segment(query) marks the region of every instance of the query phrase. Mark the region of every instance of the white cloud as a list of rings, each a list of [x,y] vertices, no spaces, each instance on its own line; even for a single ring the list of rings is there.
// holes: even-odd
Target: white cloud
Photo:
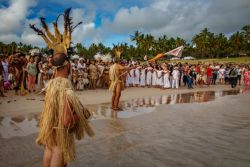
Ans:
[[[95,36],[96,32],[95,23],[91,21],[90,17],[86,14],[82,8],[72,9],[72,16],[74,25],[81,21],[83,22],[82,24],[77,27],[74,31],[72,35],[72,42],[73,40],[74,44],[76,43],[80,43],[87,39],[92,38]]]
[[[36,46],[45,46],[45,43],[42,38],[35,33],[29,26],[29,24],[36,24],[36,26],[40,22],[38,18],[33,19],[27,20],[26,20],[24,25],[25,25],[22,33],[20,37],[20,40],[22,43],[29,44]]]
[[[72,8],[72,14],[73,20],[75,24],[80,21],[83,21],[83,24],[77,27],[73,33],[72,37],[74,44],[79,42],[83,43],[91,41],[97,43],[102,42],[113,39],[126,40],[137,30],[141,31],[144,33],[150,33],[156,37],[166,34],[169,37],[174,37],[179,36],[189,41],[196,34],[206,27],[211,31],[217,33],[223,32],[227,34],[238,30],[244,25],[249,24],[250,8],[250,0],[212,0],[208,1],[204,0],[154,0],[148,1],[143,5],[144,7],[133,6],[128,8],[115,9],[116,13],[113,17],[106,13],[104,9],[100,11],[105,13],[97,13],[97,9],[104,8],[104,6],[98,6],[98,4],[105,1],[97,1],[99,2],[87,0],[90,2],[86,8],[86,4],[82,5],[80,0],[74,0],[75,2],[79,2],[79,8]],[[40,0],[11,0],[8,7],[0,7],[0,18],[1,22],[0,27],[0,41],[6,42],[10,42],[14,41],[29,44],[41,46],[45,46],[45,42],[29,28],[28,23],[35,23],[39,26],[39,18],[27,19],[30,13],[29,10]],[[98,17],[102,17],[102,23],[99,27],[94,23],[98,14]],[[63,20],[61,17],[58,23],[61,31],[63,30]],[[46,9],[41,9],[38,15],[43,15],[46,17]],[[73,3],[70,1],[49,0],[54,2],[67,3]],[[49,27],[53,31],[52,23],[48,23]],[[111,3],[109,8],[114,8]]]
[[[14,41],[16,42],[20,42],[20,38],[15,34],[9,33],[5,34],[1,34],[0,37],[0,41],[3,41],[5,43],[10,43]]]
[[[37,35],[29,26],[29,24],[36,24],[37,27],[41,27],[39,18],[30,19],[26,19],[25,17],[21,19],[22,21],[22,25],[17,25],[21,28],[20,29],[16,30],[12,30],[7,33],[5,33],[1,31],[0,36],[0,41],[2,41],[6,43],[9,43],[13,41],[17,42],[21,42],[26,44],[30,44],[36,46],[40,46],[44,47],[45,46],[45,42],[43,41],[42,37]],[[81,21],[83,21],[83,24],[79,25],[74,31],[72,35],[72,37],[74,44],[80,42],[82,42],[87,39],[90,40],[95,40],[96,29],[95,28],[95,23],[90,21],[93,17],[85,14],[83,9],[79,8],[75,8],[77,9],[72,9],[72,11],[71,16],[72,14],[74,24],[76,24]],[[59,29],[63,34],[63,17],[61,17],[58,22]],[[52,33],[54,33],[54,31],[52,23],[48,23],[49,28]],[[10,24],[6,22],[9,26],[15,25],[10,23]],[[20,35],[18,35],[19,30],[20,30]],[[12,9],[12,6],[8,7]]]
[[[35,5],[35,0],[11,0],[8,8],[1,8],[0,11],[0,18],[1,22],[0,27],[0,34],[2,35],[6,33],[13,33],[20,32],[21,29],[22,31],[22,25],[26,18],[29,12],[28,13],[28,9],[32,6]]]
[[[213,0],[209,1],[197,0],[192,0],[188,1],[182,0],[155,0],[146,7],[140,8],[136,6],[129,8],[124,8],[119,10],[112,21],[105,19],[103,21],[103,29],[111,34],[113,33],[124,34],[133,34],[136,29],[145,33],[150,33],[157,37],[165,34],[170,37],[174,37],[179,36],[187,40],[191,40],[191,37],[199,32],[206,27],[211,31],[218,33],[222,32],[225,33],[229,33],[240,29],[244,25],[249,24],[250,8],[250,0]]]

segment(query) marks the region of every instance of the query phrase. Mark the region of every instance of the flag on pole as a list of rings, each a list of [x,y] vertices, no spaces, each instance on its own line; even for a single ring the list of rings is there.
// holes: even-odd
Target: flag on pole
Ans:
[[[164,53],[157,54],[153,59],[147,60],[150,62],[156,61],[157,60],[167,55],[173,55],[171,56],[181,57],[182,53],[182,52],[184,48],[185,47],[181,46],[179,47],[174,49],[170,51],[163,54]]]
[[[165,56],[164,55],[163,53],[159,53],[161,54],[157,54],[153,59],[148,60],[148,62],[153,62]]]
[[[177,57],[181,57],[182,53],[182,52],[184,48],[185,47],[181,46],[177,48],[165,53],[164,55],[172,55]]]

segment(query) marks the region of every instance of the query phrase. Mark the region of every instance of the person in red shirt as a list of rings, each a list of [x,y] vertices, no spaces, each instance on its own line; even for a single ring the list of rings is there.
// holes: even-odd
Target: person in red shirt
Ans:
[[[212,68],[210,63],[209,66],[207,68],[207,85],[209,86],[211,84],[212,76]]]
[[[200,65],[199,63],[196,67],[196,69],[195,69],[197,74],[200,74]]]

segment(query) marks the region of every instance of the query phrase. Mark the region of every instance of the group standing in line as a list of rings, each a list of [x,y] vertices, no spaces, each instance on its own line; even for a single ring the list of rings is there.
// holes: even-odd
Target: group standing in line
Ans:
[[[125,87],[150,87],[166,89],[172,88],[177,89],[186,85],[188,89],[193,89],[195,84],[198,87],[220,84],[231,84],[232,88],[242,84],[249,86],[250,84],[250,78],[249,65],[235,64],[223,64],[215,63],[209,64],[208,62],[204,63],[191,64],[189,63],[173,63],[171,62],[155,63],[132,61],[121,60],[121,65],[125,67],[132,68],[123,76],[123,80]],[[18,95],[18,91],[23,94],[44,90],[49,80],[53,78],[54,74],[54,68],[51,64],[51,56],[46,57],[40,56],[27,56],[21,53],[18,53],[13,55],[1,55],[0,72],[0,83],[1,88],[0,95],[4,96],[4,92],[13,89]],[[92,89],[101,88],[106,89],[110,86],[109,71],[110,68],[115,62],[107,62],[84,59],[76,55],[72,57],[71,64],[71,69],[69,78],[72,82],[74,89],[80,91],[88,89]]]

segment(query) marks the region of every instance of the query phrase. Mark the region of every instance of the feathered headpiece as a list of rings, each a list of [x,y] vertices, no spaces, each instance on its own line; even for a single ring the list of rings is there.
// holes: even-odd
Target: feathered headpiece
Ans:
[[[115,53],[115,59],[118,59],[119,60],[121,55],[123,51],[123,47],[122,46],[118,44],[119,45],[114,45],[113,49]]]
[[[69,8],[65,10],[63,14],[60,14],[59,15],[56,20],[53,24],[55,34],[53,35],[49,30],[48,26],[45,21],[46,20],[44,17],[40,17],[40,19],[42,26],[43,29],[42,30],[37,28],[35,25],[36,24],[30,24],[30,28],[34,30],[38,35],[42,36],[42,37],[50,49],[54,50],[54,54],[58,53],[62,53],[67,54],[67,50],[70,48],[71,40],[71,35],[73,31],[78,25],[82,24],[82,22],[77,23],[75,26],[73,26],[72,17],[70,17],[70,14],[71,8]],[[64,16],[64,32],[62,35],[59,30],[57,22],[59,18],[62,15]]]

